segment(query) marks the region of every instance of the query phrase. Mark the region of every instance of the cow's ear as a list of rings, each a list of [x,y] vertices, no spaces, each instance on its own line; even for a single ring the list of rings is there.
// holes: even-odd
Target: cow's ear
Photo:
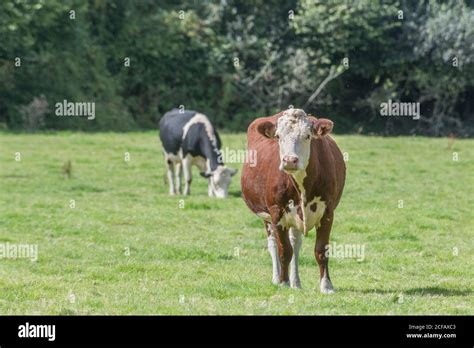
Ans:
[[[332,132],[333,127],[333,123],[331,120],[322,118],[320,119],[316,119],[312,118],[313,128],[312,126],[313,136],[318,137],[320,137],[328,134]]]
[[[231,177],[235,175],[238,171],[238,169],[230,168],[229,167],[229,172]]]
[[[262,123],[257,126],[257,131],[261,134],[268,138],[274,138],[275,136],[276,131],[276,127],[274,123],[268,121]]]
[[[211,172],[200,172],[200,175],[205,178],[208,178],[213,175],[212,174]]]

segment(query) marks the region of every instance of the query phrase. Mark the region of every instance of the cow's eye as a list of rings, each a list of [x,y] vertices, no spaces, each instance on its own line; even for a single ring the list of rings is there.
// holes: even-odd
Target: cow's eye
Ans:
[[[275,135],[275,138],[278,139],[280,138],[279,135]]]
[[[307,135],[306,138],[306,140],[309,140],[311,136],[309,135]]]

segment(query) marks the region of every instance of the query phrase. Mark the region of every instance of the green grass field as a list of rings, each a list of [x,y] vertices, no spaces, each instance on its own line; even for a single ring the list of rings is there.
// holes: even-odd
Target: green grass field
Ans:
[[[271,285],[271,260],[266,248],[266,236],[261,221],[248,210],[241,198],[239,174],[233,179],[230,199],[220,200],[207,197],[207,182],[194,172],[191,197],[167,196],[168,188],[164,181],[165,167],[157,132],[94,134],[61,132],[50,134],[0,134],[0,244],[38,244],[38,260],[0,258],[0,314],[311,314],[474,314],[474,212],[474,140],[457,140],[450,151],[446,138],[335,136],[342,151],[349,154],[346,188],[336,213],[331,240],[341,244],[365,245],[365,257],[362,262],[352,258],[330,258],[331,277],[337,293],[332,295],[319,294],[319,274],[313,254],[315,230],[304,239],[300,259],[301,291]],[[223,144],[229,148],[244,149],[246,140],[244,134],[222,134]],[[72,160],[72,179],[63,176],[63,164]],[[124,160],[124,152],[130,152],[130,162]],[[458,152],[459,160],[453,162],[453,152]],[[21,153],[21,161],[14,160],[16,152]],[[75,208],[70,208],[70,200],[75,200]],[[403,200],[403,208],[399,208],[399,200]],[[240,168],[242,164],[228,164]]]

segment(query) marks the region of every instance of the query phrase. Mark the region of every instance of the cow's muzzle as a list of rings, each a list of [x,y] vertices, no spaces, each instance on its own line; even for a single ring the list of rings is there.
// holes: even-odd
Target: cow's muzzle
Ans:
[[[284,156],[282,162],[282,166],[284,170],[293,171],[298,169],[298,157],[294,156]]]

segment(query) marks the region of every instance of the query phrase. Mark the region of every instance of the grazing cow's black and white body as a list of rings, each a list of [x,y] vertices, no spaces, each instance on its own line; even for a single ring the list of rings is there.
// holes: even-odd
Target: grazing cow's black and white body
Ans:
[[[209,179],[208,192],[209,196],[215,196],[221,198],[227,197],[231,176],[235,175],[238,170],[225,167],[220,150],[221,146],[221,142],[217,132],[209,120],[204,114],[189,110],[185,110],[173,109],[165,114],[160,121],[159,125],[160,129],[160,137],[163,147],[167,168],[167,176],[169,184],[169,192],[172,196],[177,193],[181,193],[181,179],[182,173],[184,173],[185,185],[184,194],[189,196],[192,177],[191,165],[196,165],[199,169],[201,175]],[[175,185],[173,185],[173,176],[175,176]]]

